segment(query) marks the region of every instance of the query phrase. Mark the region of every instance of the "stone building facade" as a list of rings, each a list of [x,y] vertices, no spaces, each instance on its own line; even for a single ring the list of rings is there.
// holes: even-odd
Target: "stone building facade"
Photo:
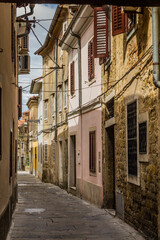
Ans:
[[[17,160],[17,164],[18,170],[25,170],[25,167],[29,166],[29,142],[28,129],[29,111],[24,111],[22,115],[22,120],[18,120],[18,150],[17,155],[18,159]]]
[[[103,175],[104,207],[115,209],[118,216],[135,227],[143,232],[152,239],[158,239],[158,186],[159,172],[158,174],[159,165],[158,161],[159,155],[159,132],[158,128],[159,118],[159,91],[153,84],[152,42],[152,27],[151,8],[144,8],[142,14],[136,14],[132,12],[128,14],[121,13],[119,7],[113,7],[107,11],[111,11],[112,19],[112,31],[109,35],[109,55],[104,59],[105,63],[102,66],[102,73],[103,79],[102,86],[103,118],[102,122],[103,130]],[[116,12],[120,11],[119,15],[124,23],[125,28],[116,29]]]
[[[5,240],[11,223],[11,218],[16,204],[17,196],[17,148],[18,116],[18,102],[17,95],[18,97],[17,84],[17,53],[16,22],[16,4],[0,3],[0,27],[1,31],[0,40],[0,102],[0,239]]]
[[[68,137],[67,120],[66,115],[68,107],[68,55],[65,51],[64,53],[59,46],[59,42],[66,30],[72,16],[69,12],[69,5],[59,5],[56,10],[54,17],[44,43],[42,47],[35,52],[43,57],[43,66],[45,69],[43,73],[43,161],[42,180],[46,182],[51,182],[62,187],[63,188],[67,189],[68,183]]]
[[[38,98],[37,96],[33,96],[28,100],[27,105],[29,109],[29,159],[30,173],[36,175],[34,176],[38,176]]]

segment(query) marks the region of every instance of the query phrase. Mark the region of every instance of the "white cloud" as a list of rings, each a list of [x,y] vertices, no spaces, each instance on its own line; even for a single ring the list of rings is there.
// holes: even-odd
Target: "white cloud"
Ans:
[[[31,30],[29,36],[29,51],[31,66],[30,64],[31,70],[29,75],[19,75],[19,82],[24,82],[24,84],[22,83],[18,84],[24,87],[32,80],[42,75],[42,69],[31,69],[34,68],[42,68],[42,57],[40,56],[34,55],[34,52],[40,48],[41,46],[33,34]],[[52,20],[57,6],[56,4],[36,4],[34,10],[34,14],[29,18],[32,20],[34,15],[35,16],[37,20],[44,19],[50,19],[49,21],[43,21],[39,22],[46,28],[49,29],[51,23],[51,18]],[[37,24],[36,25],[35,29],[34,27],[33,29],[42,44],[44,43],[47,33],[47,31],[46,31]],[[25,106],[28,100],[31,95],[29,93],[30,87],[26,88],[27,92],[23,94],[23,111],[27,111],[27,106]],[[17,16],[24,14],[24,8],[19,8],[17,11]],[[29,7],[27,7],[27,12],[29,12]]]

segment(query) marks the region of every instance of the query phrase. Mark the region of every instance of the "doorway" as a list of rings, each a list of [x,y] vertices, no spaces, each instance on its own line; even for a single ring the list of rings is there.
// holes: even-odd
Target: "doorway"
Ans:
[[[62,141],[59,141],[59,184],[62,185],[63,185],[63,165],[62,150]]]
[[[76,187],[76,136],[74,135],[73,134],[70,138],[70,186],[72,187]]]
[[[114,132],[114,127],[113,125],[107,128],[106,129],[105,149],[105,155],[106,160],[105,169],[105,204],[108,209],[114,209],[116,208],[115,197],[115,151]]]

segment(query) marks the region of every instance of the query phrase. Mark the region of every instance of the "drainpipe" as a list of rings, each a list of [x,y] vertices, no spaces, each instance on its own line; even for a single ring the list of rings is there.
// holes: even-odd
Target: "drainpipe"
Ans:
[[[153,48],[153,81],[154,85],[158,88],[160,88],[160,84],[159,71],[159,64],[160,66],[159,57],[159,22],[158,24],[159,18],[158,7],[153,7],[152,10],[152,32]]]
[[[82,142],[83,139],[82,134],[83,134],[82,129],[82,112],[81,108],[82,102],[82,87],[81,72],[81,39],[79,35],[72,32],[72,28],[70,31],[71,35],[77,38],[78,42],[78,72],[79,88],[79,103],[81,122],[80,128],[81,130],[80,129],[81,135],[81,146],[80,159],[81,169],[83,169],[82,153],[83,152],[82,145],[83,147]],[[80,189],[80,196],[82,193],[82,182],[81,180]],[[81,179],[83,179],[83,170],[82,172]]]
[[[55,141],[57,141],[57,89],[58,75],[58,70],[56,67],[55,74]],[[58,40],[56,37],[56,41],[55,39],[56,43],[55,58],[56,65],[57,65],[58,57]]]
[[[79,35],[72,32],[72,30],[70,30],[71,35],[77,38],[78,42],[78,73],[79,87],[79,107],[80,109],[82,103],[82,99],[81,84],[81,39]]]
[[[35,4],[31,4],[29,5],[30,9],[30,12],[28,13],[26,13],[22,15],[17,17],[17,20],[21,20],[23,18],[27,18],[29,16],[33,15],[34,11]]]

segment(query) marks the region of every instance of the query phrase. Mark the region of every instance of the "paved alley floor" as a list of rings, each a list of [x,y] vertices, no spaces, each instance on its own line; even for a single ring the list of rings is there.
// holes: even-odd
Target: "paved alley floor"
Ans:
[[[70,240],[74,239],[79,240],[113,240],[140,240],[144,239],[140,234],[131,227],[116,217],[114,217],[107,213],[104,209],[100,209],[94,206],[89,204],[82,200],[69,194],[55,185],[43,183],[33,176],[24,172],[20,172],[18,179],[18,202],[13,217],[12,225],[7,240],[59,240],[61,239]]]

